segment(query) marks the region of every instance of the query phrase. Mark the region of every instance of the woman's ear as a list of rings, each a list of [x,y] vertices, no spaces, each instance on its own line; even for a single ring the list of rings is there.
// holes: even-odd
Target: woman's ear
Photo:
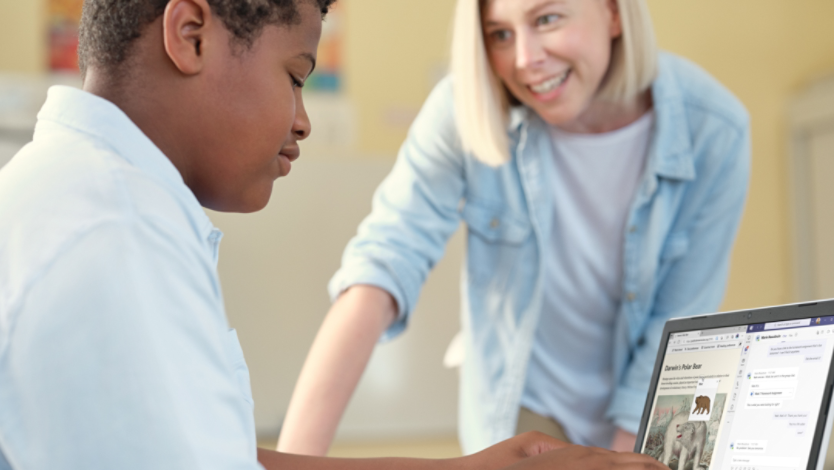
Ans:
[[[167,55],[180,72],[186,75],[193,75],[199,73],[203,68],[205,60],[204,49],[204,43],[207,37],[207,30],[211,26],[212,18],[210,7],[205,0],[170,0],[165,9],[163,17],[163,29],[164,47]]]
[[[608,8],[611,14],[609,29],[609,34],[612,39],[622,36],[622,24],[621,17],[617,0],[605,0]]]

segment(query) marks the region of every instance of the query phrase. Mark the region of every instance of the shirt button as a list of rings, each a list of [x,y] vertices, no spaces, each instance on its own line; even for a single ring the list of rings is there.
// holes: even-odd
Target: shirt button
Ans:
[[[626,295],[626,299],[630,302],[635,300],[636,296],[635,293],[631,292],[628,292]]]
[[[500,222],[498,218],[493,218],[490,222],[490,227],[493,229],[497,229],[500,224]]]
[[[629,228],[629,232],[631,233],[635,233],[637,230],[637,226],[635,225],[631,225]]]

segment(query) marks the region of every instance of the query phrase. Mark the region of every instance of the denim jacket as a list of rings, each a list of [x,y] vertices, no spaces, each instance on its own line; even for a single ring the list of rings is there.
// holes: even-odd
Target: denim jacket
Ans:
[[[341,268],[328,285],[333,299],[352,284],[370,284],[389,291],[398,303],[399,317],[383,337],[390,338],[404,330],[428,273],[443,254],[448,239],[463,221],[467,228],[467,252],[462,277],[462,327],[465,356],[461,372],[459,415],[461,445],[468,454],[514,435],[529,356],[541,308],[543,259],[548,257],[553,208],[545,166],[553,151],[548,126],[533,112],[520,106],[512,111],[508,130],[512,160],[496,168],[483,164],[462,149],[453,114],[453,77],[447,77],[434,89],[411,128],[394,167],[374,195],[373,208],[344,252]],[[651,89],[656,119],[644,172],[629,211],[623,237],[622,300],[611,339],[616,387],[606,417],[623,430],[637,432],[664,324],[669,318],[713,312],[719,307],[727,280],[730,254],[746,197],[750,168],[749,119],[744,107],[733,95],[696,65],[670,54],[660,54],[659,71]]]

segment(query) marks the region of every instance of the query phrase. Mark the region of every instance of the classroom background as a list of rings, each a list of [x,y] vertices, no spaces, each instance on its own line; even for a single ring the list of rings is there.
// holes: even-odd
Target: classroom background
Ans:
[[[391,167],[410,124],[433,85],[446,74],[454,0],[339,0],[338,7],[326,21],[320,53],[320,71],[304,95],[314,130],[290,176],[277,182],[269,207],[256,215],[209,214],[225,235],[221,250],[220,272],[230,323],[237,329],[251,372],[259,440],[272,448],[306,352],[329,305],[325,284],[339,266],[341,251],[370,207],[372,192]],[[710,0],[688,1],[648,0],[660,48],[693,59],[743,100],[752,117],[753,173],[746,210],[733,254],[730,280],[722,310],[742,309],[834,296],[834,183],[834,88],[834,2],[827,0]],[[447,456],[459,454],[456,438],[457,370],[442,367],[445,348],[458,330],[459,273],[464,245],[461,229],[452,239],[446,255],[428,281],[409,332],[392,342],[378,347],[343,420],[331,455],[354,456],[394,455]],[[30,138],[36,114],[51,83],[80,84],[74,57],[80,0],[0,0],[0,167]]]

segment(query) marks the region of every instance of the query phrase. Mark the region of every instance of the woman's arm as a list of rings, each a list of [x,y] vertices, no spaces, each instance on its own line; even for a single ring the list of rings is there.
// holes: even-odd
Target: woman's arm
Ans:
[[[381,334],[396,318],[397,305],[389,293],[376,287],[365,285],[355,285],[340,296],[330,309],[317,335],[298,380],[283,424],[277,451],[298,454],[322,456],[326,454],[347,404],[368,362],[375,345]]]
[[[279,451],[323,455],[329,446],[338,422],[382,331],[389,338],[404,330],[424,282],[430,271],[443,255],[448,239],[460,225],[459,207],[465,191],[465,159],[458,145],[450,103],[452,99],[451,83],[447,78],[433,91],[414,123],[391,172],[374,194],[372,213],[360,224],[357,236],[352,239],[345,250],[341,268],[330,282],[330,295],[336,298],[306,362],[290,405],[279,443]]]

